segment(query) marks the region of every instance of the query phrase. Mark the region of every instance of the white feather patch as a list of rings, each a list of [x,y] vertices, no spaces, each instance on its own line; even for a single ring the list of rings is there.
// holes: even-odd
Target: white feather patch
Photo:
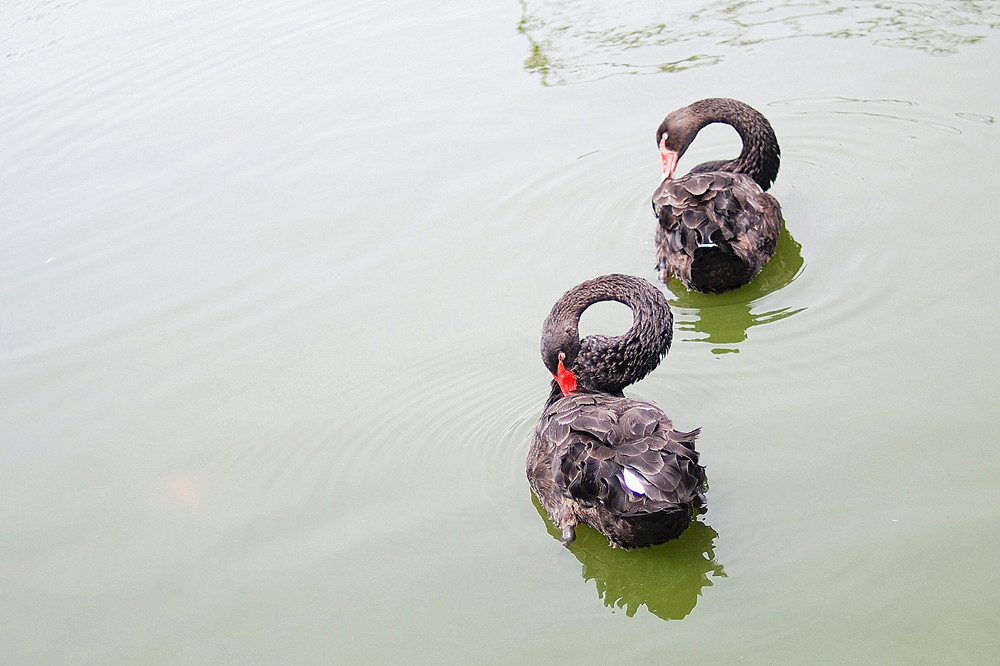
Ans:
[[[628,467],[622,467],[624,485],[635,494],[646,495],[646,483],[644,479]]]

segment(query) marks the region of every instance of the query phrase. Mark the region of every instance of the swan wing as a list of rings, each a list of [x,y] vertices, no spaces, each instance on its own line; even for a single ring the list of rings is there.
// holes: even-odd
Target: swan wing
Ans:
[[[603,507],[621,515],[656,512],[668,505],[690,502],[704,490],[705,475],[693,445],[698,431],[687,433],[675,431],[670,420],[661,410],[649,403],[613,396],[571,396],[553,403],[539,423],[537,436],[549,444],[552,482],[565,496],[586,507]]]
[[[749,177],[744,174],[717,171],[705,173],[692,173],[676,180],[670,179],[663,181],[652,197],[653,209],[659,221],[656,235],[659,270],[667,269],[687,283],[691,278],[690,271],[696,250],[703,246],[721,246],[734,253],[756,273],[773,254],[782,225],[780,206],[775,198],[765,192]]]

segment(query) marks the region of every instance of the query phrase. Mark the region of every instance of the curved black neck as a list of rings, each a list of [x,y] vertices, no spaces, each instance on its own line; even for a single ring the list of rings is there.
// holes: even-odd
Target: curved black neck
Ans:
[[[730,124],[738,133],[743,143],[740,155],[732,160],[710,163],[697,167],[692,171],[719,170],[746,174],[759,184],[763,190],[767,190],[776,178],[780,163],[780,148],[775,134],[770,124],[764,116],[750,106],[736,100],[721,98],[709,98],[692,104],[668,116],[668,120],[676,114],[693,122],[692,129],[680,153],[686,149],[698,131],[709,124],[718,123]]]
[[[619,394],[627,386],[643,378],[656,367],[669,349],[672,337],[672,314],[663,293],[646,280],[632,276],[613,274],[590,280],[566,292],[553,307],[543,326],[541,348],[543,360],[551,373],[556,371],[559,353],[565,354],[565,367],[575,374],[579,389]],[[594,303],[609,300],[621,302],[633,310],[633,324],[627,332],[619,336],[592,335],[579,340],[579,320],[583,312]]]

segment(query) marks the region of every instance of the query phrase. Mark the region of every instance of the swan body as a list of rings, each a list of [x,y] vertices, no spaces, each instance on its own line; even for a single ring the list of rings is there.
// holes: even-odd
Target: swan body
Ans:
[[[603,533],[613,546],[629,549],[661,543],[681,535],[698,509],[704,506],[705,473],[693,444],[699,431],[679,432],[662,410],[648,402],[625,397],[621,390],[653,371],[669,348],[672,336],[672,315],[664,295],[655,287],[639,277],[610,275],[590,280],[568,291],[554,306],[543,327],[541,348],[543,361],[553,375],[552,390],[537,425],[527,459],[527,474],[530,486],[560,532],[564,546],[574,541],[576,525],[586,523]],[[592,335],[579,340],[578,318],[591,303],[614,299],[633,308],[633,327],[621,336]]]
[[[656,137],[663,162],[663,180],[652,196],[652,206],[659,223],[655,234],[657,263],[663,282],[676,275],[688,289],[708,293],[718,293],[737,288],[749,282],[773,254],[783,222],[779,202],[766,192],[776,177],[780,161],[780,148],[769,122],[758,112],[744,103],[732,99],[712,98],[699,101],[670,113],[659,126]],[[733,160],[707,162],[694,167],[689,174],[675,179],[672,174],[677,162],[703,127],[716,122],[729,124],[737,130],[743,142],[741,154]]]

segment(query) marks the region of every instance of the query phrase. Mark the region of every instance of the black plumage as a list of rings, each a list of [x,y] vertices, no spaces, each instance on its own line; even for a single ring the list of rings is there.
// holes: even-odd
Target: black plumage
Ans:
[[[704,505],[705,473],[693,444],[699,431],[683,432],[675,430],[670,419],[654,404],[625,397],[621,390],[650,373],[668,351],[672,336],[672,314],[663,293],[644,279],[623,275],[610,275],[590,280],[568,291],[554,306],[543,327],[541,347],[542,359],[554,376],[560,375],[560,363],[576,377],[576,388],[566,394],[556,379],[534,435],[527,462],[527,473],[532,490],[561,532],[564,545],[575,539],[575,525],[585,523],[601,531],[615,547],[632,548],[658,544],[681,535],[697,509]],[[580,341],[578,323],[582,312],[595,302],[615,299],[633,310],[633,326],[622,336],[589,336]]]
[[[712,98],[699,101],[670,113],[657,130],[656,139],[664,158],[664,179],[653,195],[652,206],[659,223],[656,231],[657,267],[664,282],[676,275],[688,289],[709,293],[717,293],[740,287],[751,280],[773,254],[783,222],[778,201],[766,192],[776,177],[780,161],[780,149],[772,128],[764,116],[746,104],[732,99]],[[674,179],[671,170],[702,128],[710,123],[724,123],[735,127],[743,142],[741,154],[733,160],[707,162],[697,166],[687,175]]]

